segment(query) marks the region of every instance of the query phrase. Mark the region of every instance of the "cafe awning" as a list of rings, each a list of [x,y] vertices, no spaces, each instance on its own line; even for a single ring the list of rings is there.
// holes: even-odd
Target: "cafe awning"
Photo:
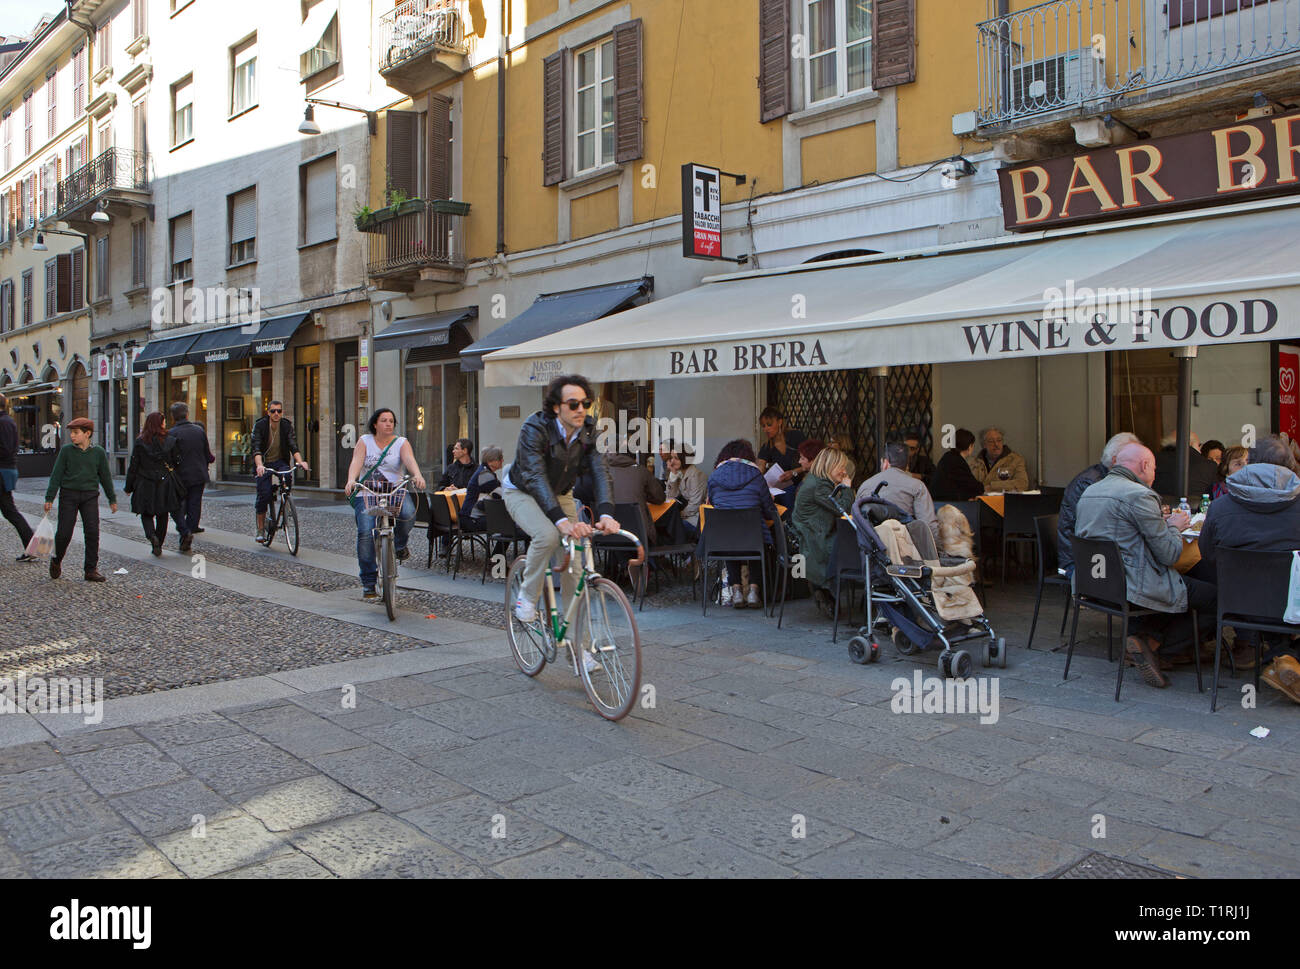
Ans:
[[[391,350],[425,348],[449,345],[452,341],[453,327],[462,330],[464,340],[468,343],[468,333],[465,329],[465,323],[478,317],[478,306],[471,306],[427,315],[398,319],[374,337],[374,348],[376,352]]]
[[[712,277],[695,289],[492,352],[485,360],[487,385],[525,386],[553,373],[579,372],[596,381],[748,374],[1029,357],[1049,354],[1286,339],[1300,337],[1299,199],[1158,216],[1136,223],[1065,229],[959,246]]]
[[[181,365],[186,362],[186,354],[198,337],[194,334],[150,341],[135,358],[132,372],[137,375]]]
[[[567,332],[578,326],[623,310],[653,290],[653,276],[638,279],[539,296],[528,309],[493,332],[465,349],[461,354],[461,370],[483,370],[483,355],[505,348],[519,349],[520,345]],[[528,383],[531,377],[519,382]]]
[[[255,355],[282,352],[293,337],[300,326],[312,315],[306,312],[299,312],[269,319],[261,322],[260,328],[254,333],[247,335],[250,353]]]
[[[208,363],[242,359],[250,355],[251,325],[236,325],[199,334],[187,353],[187,361],[192,364],[201,365]]]

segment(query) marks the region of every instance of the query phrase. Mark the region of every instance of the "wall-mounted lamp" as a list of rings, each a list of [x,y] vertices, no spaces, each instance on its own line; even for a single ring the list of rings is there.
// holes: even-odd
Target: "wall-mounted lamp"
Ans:
[[[317,104],[355,112],[365,114],[367,118],[369,134],[374,137],[377,133],[377,112],[340,102],[317,98],[306,98],[307,106],[304,113],[304,118],[298,127],[298,132],[305,135],[318,135],[322,132],[314,117],[314,109],[313,105]]]
[[[961,179],[972,176],[977,172],[976,166],[963,156],[956,156],[940,166],[941,183],[945,189],[955,189]]]
[[[107,224],[111,222],[111,218],[106,209],[106,203],[101,200],[98,204],[95,211],[91,216],[90,221],[100,224]]]

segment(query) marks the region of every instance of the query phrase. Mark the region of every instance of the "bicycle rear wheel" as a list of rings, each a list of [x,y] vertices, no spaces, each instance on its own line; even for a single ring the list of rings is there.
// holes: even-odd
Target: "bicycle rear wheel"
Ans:
[[[513,658],[520,670],[530,677],[538,674],[547,663],[546,634],[543,624],[548,620],[539,613],[538,620],[532,624],[523,623],[515,616],[515,604],[521,592],[525,558],[521,555],[512,563],[507,576],[505,595],[505,605],[507,632]]]
[[[287,494],[283,501],[283,529],[287,546],[291,554],[296,556],[299,548],[299,528],[295,505]]]
[[[577,657],[583,683],[589,698],[602,717],[611,720],[620,720],[630,712],[636,701],[640,683],[640,651],[639,634],[630,603],[617,584],[601,576],[588,585],[577,618],[575,647],[590,652],[600,669],[589,669],[582,656]]]
[[[395,587],[396,565],[392,533],[381,533],[377,540],[380,544],[380,559],[382,574],[382,595],[387,614],[390,621],[394,620],[396,616],[395,597]]]

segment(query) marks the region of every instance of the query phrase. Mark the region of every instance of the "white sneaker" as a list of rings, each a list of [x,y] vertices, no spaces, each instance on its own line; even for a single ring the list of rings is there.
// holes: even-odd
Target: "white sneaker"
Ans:
[[[757,608],[761,606],[759,595],[759,591],[757,585],[750,585],[748,595],[746,600],[747,604],[750,608]]]
[[[732,590],[730,586],[724,584],[721,588],[720,601],[720,605],[724,607],[730,606],[732,601]]]
[[[536,620],[537,612],[535,605],[531,602],[527,602],[521,599],[517,599],[515,606],[515,615],[518,620],[524,623],[532,623]]]
[[[583,668],[585,672],[589,674],[595,672],[602,671],[602,666],[591,652],[583,650],[582,656]]]

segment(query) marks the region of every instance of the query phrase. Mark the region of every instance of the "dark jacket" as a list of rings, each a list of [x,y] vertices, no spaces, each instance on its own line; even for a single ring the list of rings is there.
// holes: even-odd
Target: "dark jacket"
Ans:
[[[475,475],[481,465],[467,464],[457,461],[452,461],[445,466],[444,471],[438,483],[437,490],[443,490],[449,488],[457,489],[468,488],[470,481]]]
[[[530,495],[554,523],[566,517],[555,496],[571,491],[578,476],[587,470],[591,470],[597,519],[603,515],[613,516],[614,508],[612,486],[604,458],[597,448],[597,434],[595,419],[589,416],[571,442],[566,444],[557,425],[557,417],[540,410],[522,424],[516,448],[516,457],[507,474],[512,486]]]
[[[974,498],[984,493],[984,488],[980,481],[974,476],[966,459],[954,448],[947,451],[942,455],[928,485],[932,496],[937,501],[962,501]]]
[[[131,510],[134,514],[159,516],[179,510],[182,493],[179,481],[172,481],[166,465],[176,469],[179,458],[179,448],[177,440],[168,436],[159,441],[153,441],[147,444],[137,438],[132,450],[124,488],[131,496]]]
[[[477,519],[483,517],[484,513],[477,503],[481,497],[500,497],[501,484],[496,475],[486,464],[480,464],[474,471],[466,487],[466,494],[459,513],[462,520],[467,517]]]
[[[829,588],[828,573],[833,544],[838,526],[838,518],[825,503],[826,499],[833,501],[844,511],[848,511],[854,501],[854,491],[850,488],[836,489],[836,485],[827,479],[810,474],[797,495],[791,517],[791,525],[798,532],[800,552],[805,555],[805,577],[812,588]]]
[[[1086,469],[1075,477],[1067,486],[1064,492],[1059,512],[1058,531],[1058,569],[1069,570],[1073,565],[1073,554],[1070,542],[1075,533],[1074,529],[1079,499],[1087,488],[1107,475],[1109,469],[1099,462]]]
[[[660,481],[643,465],[638,463],[632,454],[616,453],[606,457],[606,464],[610,473],[615,503],[645,503],[662,504],[665,500],[664,484]]]
[[[1156,454],[1156,473],[1152,487],[1160,496],[1187,497],[1194,508],[1201,494],[1211,494],[1214,486],[1218,480],[1217,465],[1203,456],[1198,451],[1189,448],[1189,458],[1187,491],[1184,495],[1177,492],[1177,448],[1170,445]]]
[[[18,443],[18,430],[15,422],[9,414],[0,415],[0,468],[16,468],[16,458]]]
[[[168,430],[168,437],[176,441],[178,446],[178,467],[180,481],[187,487],[208,483],[208,466],[215,461],[204,428],[199,424],[188,421],[181,421]]]
[[[84,452],[74,444],[68,444],[61,447],[48,480],[45,501],[52,502],[61,490],[91,492],[102,488],[110,504],[117,503],[115,489],[105,450],[101,446],[91,445]]]
[[[775,520],[779,515],[764,476],[755,465],[743,460],[733,459],[718,465],[708,479],[708,490],[709,502],[713,507],[723,509],[739,509],[758,508],[764,520]],[[772,540],[770,527],[764,524],[764,540],[770,544]],[[707,528],[707,513],[705,520]]]
[[[1199,542],[1202,560],[1213,566],[1217,547],[1242,548],[1269,551],[1288,551],[1300,548],[1300,477],[1288,469],[1270,464],[1253,464],[1240,469],[1226,480],[1227,495],[1213,501],[1202,527]]]
[[[283,460],[292,464],[294,454],[299,452],[292,422],[287,418],[282,417],[280,423],[280,446]],[[268,441],[270,422],[269,416],[264,416],[254,423],[252,431],[252,444],[250,454],[250,459],[256,455],[264,455]]]

